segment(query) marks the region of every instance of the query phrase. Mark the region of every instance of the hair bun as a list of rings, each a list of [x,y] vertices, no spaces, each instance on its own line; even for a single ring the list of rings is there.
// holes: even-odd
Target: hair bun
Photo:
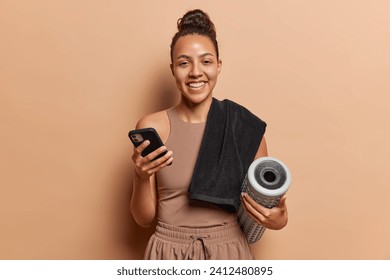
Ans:
[[[199,9],[195,9],[187,12],[183,17],[178,20],[177,23],[178,32],[174,36],[170,46],[171,50],[170,54],[171,58],[171,61],[173,61],[173,52],[175,45],[177,41],[180,37],[193,34],[204,36],[208,37],[214,45],[216,53],[216,57],[219,58],[218,43],[216,37],[216,32],[215,27],[208,14],[203,11]]]
[[[212,36],[216,38],[216,34],[215,27],[210,18],[206,13],[201,10],[198,9],[187,12],[182,18],[179,19],[177,24],[178,26],[178,31],[181,33],[188,31],[192,31],[191,32],[195,31],[195,33],[199,32],[200,33],[207,33]]]

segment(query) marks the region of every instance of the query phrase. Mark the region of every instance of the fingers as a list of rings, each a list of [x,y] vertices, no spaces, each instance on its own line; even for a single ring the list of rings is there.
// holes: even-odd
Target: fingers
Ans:
[[[169,165],[173,162],[172,152],[171,151],[162,157],[160,158],[151,162],[150,165],[151,166],[146,166],[145,169],[146,172],[151,175],[151,174],[155,173],[164,167],[168,166]]]
[[[134,149],[135,153],[139,155],[141,154],[144,149],[148,146],[149,146],[150,142],[149,140],[146,140],[142,142],[139,146]]]
[[[258,210],[255,204],[253,199],[248,195],[245,193],[243,193],[242,196],[242,202],[245,209],[248,214],[255,220],[260,224],[262,224],[265,222],[266,218],[266,217],[262,212]],[[262,210],[266,210],[266,208],[262,206],[260,205],[261,207],[265,208],[265,209]]]
[[[152,156],[149,157],[149,154],[148,156],[143,158],[144,162],[144,165],[142,166],[142,170],[146,172],[147,171],[151,170],[155,170],[157,167],[157,170],[171,163],[173,159],[172,157],[173,153],[172,151],[168,151],[165,155],[157,159],[153,160],[156,157],[152,155]]]
[[[141,154],[144,149],[150,144],[150,142],[149,140],[145,140],[145,141],[141,143],[138,147],[134,147],[134,151],[132,157],[133,162],[138,166],[139,163],[142,158]]]
[[[145,156],[144,158],[146,162],[150,162],[154,160],[156,157],[165,152],[167,152],[167,148],[164,146],[162,146],[152,152]]]
[[[282,196],[280,200],[279,205],[270,209],[265,207],[260,204],[255,202],[248,194],[244,193],[242,195],[242,202],[245,209],[250,216],[260,224],[261,224],[267,228],[271,229],[275,229],[275,230],[283,228],[287,223],[288,219],[287,209],[285,201],[286,201],[286,195]]]
[[[286,207],[286,201],[287,197],[285,193],[280,199],[278,206],[280,208],[281,208],[285,209]]]
[[[154,151],[150,153],[144,157],[142,157],[142,152],[149,146],[150,142],[149,140],[145,140],[143,143],[134,149],[133,157],[132,158],[135,164],[136,170],[141,177],[146,179],[159,170],[164,167],[171,164],[173,160],[172,156],[174,152],[166,150],[168,149],[164,146],[160,147]],[[164,152],[166,152],[162,157],[155,158]]]
[[[134,148],[133,159],[134,162],[136,163],[142,160],[142,162],[147,162],[151,161],[163,152],[167,151],[167,148],[164,146],[159,147],[159,148],[145,156],[146,157],[142,157],[142,152],[150,145],[150,141],[148,140],[143,141],[138,147]]]
[[[245,201],[255,210],[261,213],[267,213],[269,210],[270,209],[258,203],[246,193],[243,193],[242,196]]]

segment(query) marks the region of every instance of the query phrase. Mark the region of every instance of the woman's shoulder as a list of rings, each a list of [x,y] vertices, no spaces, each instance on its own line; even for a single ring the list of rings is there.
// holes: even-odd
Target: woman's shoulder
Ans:
[[[136,128],[139,129],[148,127],[152,126],[157,125],[161,122],[161,117],[162,119],[165,115],[166,117],[166,110],[162,110],[164,111],[161,111],[153,113],[146,115],[139,119],[136,125]]]
[[[170,126],[169,125],[169,119],[167,114],[167,110],[162,110],[145,116],[138,120],[137,124],[136,125],[136,129],[146,128],[151,127],[153,128],[157,131],[161,138],[164,143],[167,138],[168,138]]]

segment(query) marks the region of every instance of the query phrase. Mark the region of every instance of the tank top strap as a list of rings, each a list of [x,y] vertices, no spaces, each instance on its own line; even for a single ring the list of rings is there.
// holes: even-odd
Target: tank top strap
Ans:
[[[172,141],[175,137],[175,132],[178,126],[180,120],[178,119],[177,112],[175,107],[173,107],[168,109],[167,108],[167,113],[170,125],[170,129],[169,136],[167,140],[166,145],[171,144]],[[180,131],[180,128],[179,129]]]
[[[167,113],[170,123],[171,127],[177,125],[177,123],[181,121],[178,116],[177,113],[176,107],[172,107],[168,109],[167,108]]]

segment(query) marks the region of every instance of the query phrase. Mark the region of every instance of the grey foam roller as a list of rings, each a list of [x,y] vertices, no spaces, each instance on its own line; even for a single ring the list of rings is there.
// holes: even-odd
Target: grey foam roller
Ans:
[[[250,166],[242,185],[242,191],[245,192],[258,203],[268,208],[271,208],[277,206],[282,195],[286,193],[290,186],[291,180],[291,175],[289,170],[283,162],[273,157],[261,157],[254,161]],[[245,210],[242,204],[241,204],[238,211],[238,221],[249,243],[253,243],[260,239],[265,231],[265,227],[257,223]]]

